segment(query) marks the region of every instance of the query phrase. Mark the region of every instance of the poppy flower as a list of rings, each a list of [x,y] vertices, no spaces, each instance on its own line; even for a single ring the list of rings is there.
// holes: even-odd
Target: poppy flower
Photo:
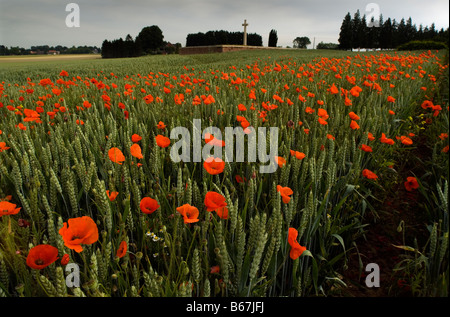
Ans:
[[[72,249],[79,253],[79,252],[84,251],[80,244],[87,244],[87,245],[95,243],[98,239],[98,229],[96,224],[93,219],[87,216],[84,216],[76,218],[71,218],[66,222],[63,223],[63,227],[59,230],[59,234],[63,237],[64,245],[70,249]]]
[[[306,249],[306,247],[300,245],[298,241],[297,242],[298,232],[295,228],[289,228],[288,233],[288,242],[291,247],[290,253],[290,257],[292,260],[296,260]]]
[[[130,151],[131,155],[139,159],[142,159],[143,157],[142,153],[141,148],[138,144],[134,144],[130,147]]]
[[[241,111],[246,111],[247,109],[243,104],[239,104],[238,106],[238,110]]]
[[[142,141],[142,137],[137,134],[133,134],[131,138],[132,142],[135,143],[139,142],[141,139]]]
[[[404,183],[405,189],[408,191],[413,191],[413,189],[415,189],[419,188],[419,185],[417,179],[414,177],[407,177],[407,179]]]
[[[226,200],[224,196],[216,192],[210,191],[205,195],[204,203],[207,209],[208,212],[213,211],[221,207],[223,207],[227,206]]]
[[[158,146],[164,148],[168,147],[170,144],[170,140],[169,138],[162,135],[157,135],[155,139]]]
[[[370,152],[374,151],[371,149],[373,148],[367,145],[363,144],[361,146],[361,150],[365,151],[366,152]]]
[[[329,123],[327,121],[320,117],[318,119],[319,124],[323,125],[327,125]]]
[[[4,142],[0,142],[0,152],[2,152],[2,151],[10,149],[10,147],[6,147],[6,143]]]
[[[350,128],[354,130],[357,129],[361,128],[360,127],[356,121],[352,120],[350,124]]]
[[[315,112],[315,110],[310,107],[306,107],[305,112],[309,114],[311,114]]]
[[[401,136],[400,139],[402,144],[407,145],[412,145],[413,143],[413,141],[409,138],[405,136]]]
[[[306,155],[304,153],[297,151],[290,150],[291,157],[292,156],[293,156],[300,160],[303,160],[301,159],[305,158]]]
[[[120,149],[113,147],[108,151],[108,155],[111,161],[120,165],[122,165],[122,162],[125,161],[125,157]]]
[[[215,210],[216,214],[222,219],[228,219],[228,209],[225,205],[224,207],[220,207]]]
[[[119,193],[119,192],[114,191],[112,192],[108,191],[110,190],[106,190],[107,195],[110,201],[114,201]]]
[[[368,132],[368,140],[371,141],[375,140],[375,138],[371,132]]]
[[[387,99],[388,102],[390,102],[394,103],[396,99],[394,97],[390,96],[388,96]]]
[[[218,274],[220,271],[220,266],[216,265],[217,266],[212,266],[210,269],[210,274]]]
[[[337,87],[336,88],[335,84],[332,84],[332,85],[329,90],[331,94],[335,94],[339,93],[339,91]]]
[[[319,108],[318,111],[318,116],[324,120],[326,120],[330,117],[329,116],[326,110],[322,108]]]
[[[67,265],[69,263],[70,259],[70,258],[69,254],[64,254],[62,258],[61,259],[61,265]]]
[[[157,201],[157,200],[154,199],[149,197],[145,197],[141,199],[140,206],[141,211],[146,214],[151,214],[155,211],[160,207]]]
[[[279,192],[282,198],[283,203],[287,204],[288,202],[289,204],[291,197],[289,196],[293,194],[293,193],[292,189],[288,187],[282,187],[281,185],[277,185],[277,192]]]
[[[277,163],[280,168],[282,168],[285,164],[286,166],[286,159],[282,158],[284,157],[275,156],[274,158],[276,163]]]
[[[210,133],[206,133],[205,136],[205,141],[206,143],[211,145],[212,146],[216,146],[223,147],[225,146],[225,142],[216,138],[211,134]]]
[[[360,119],[360,117],[353,112],[351,112],[350,111],[349,116],[351,120],[355,120],[355,121]]]
[[[381,142],[387,144],[393,145],[395,142],[391,139],[386,137],[385,133],[382,133],[382,137],[380,139]]]
[[[208,173],[212,175],[216,175],[222,173],[225,167],[225,162],[219,158],[209,157],[204,161],[203,166]]]
[[[117,248],[116,256],[119,258],[121,258],[125,255],[127,251],[127,245],[126,241],[122,241],[120,244],[118,250]]]
[[[0,201],[0,217],[6,215],[14,215],[18,213],[22,207],[16,208],[16,204],[13,204],[7,201]]]
[[[153,102],[154,98],[152,95],[148,95],[143,98],[146,104],[151,104],[149,103]]]
[[[369,179],[373,179],[374,180],[378,178],[378,176],[376,174],[369,170],[368,169],[364,169],[362,172],[362,174],[365,178]]]
[[[58,250],[57,248],[47,244],[41,244],[32,248],[29,252],[26,260],[26,264],[31,268],[40,270],[46,267],[55,262],[58,258]]]
[[[167,127],[166,126],[164,123],[165,122],[159,121],[157,125],[157,128],[163,130]]]
[[[245,176],[243,179],[240,175],[236,175],[235,178],[236,182],[239,183],[244,183],[246,180]]]
[[[184,223],[192,223],[197,222],[200,220],[198,218],[199,212],[197,208],[188,204],[184,204],[176,209],[183,217]]]

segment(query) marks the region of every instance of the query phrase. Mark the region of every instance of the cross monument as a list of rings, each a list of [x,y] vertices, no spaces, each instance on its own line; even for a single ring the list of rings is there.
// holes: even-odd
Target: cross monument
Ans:
[[[245,22],[241,25],[244,26],[244,32],[243,45],[246,46],[247,44],[247,28],[248,24],[247,24],[246,20],[243,21]]]

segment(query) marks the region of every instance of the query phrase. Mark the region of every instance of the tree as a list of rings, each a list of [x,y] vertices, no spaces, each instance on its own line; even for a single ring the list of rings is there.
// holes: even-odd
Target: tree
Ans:
[[[293,42],[293,47],[296,48],[301,48],[306,49],[308,44],[311,44],[311,42],[309,38],[307,37],[297,37]]]
[[[272,29],[269,34],[268,45],[270,47],[276,47],[277,45],[278,38],[277,35],[277,31],[273,29]]]
[[[351,12],[348,12],[343,21],[340,29],[339,40],[339,48],[342,49],[347,50],[352,48],[353,44],[352,37],[353,37],[352,30],[352,19],[350,13]]]
[[[385,49],[389,49],[393,48],[393,32],[394,28],[393,26],[390,18],[388,18],[380,27],[380,48]]]
[[[154,25],[152,26],[144,27],[141,31],[136,38],[136,41],[142,49],[144,53],[151,53],[161,48],[164,43],[163,38],[164,38],[163,34],[161,30],[158,26]]]

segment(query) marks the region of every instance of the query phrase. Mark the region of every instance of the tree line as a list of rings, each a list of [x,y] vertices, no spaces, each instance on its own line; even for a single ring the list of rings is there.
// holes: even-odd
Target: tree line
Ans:
[[[144,27],[136,37],[134,40],[129,33],[124,40],[121,38],[112,40],[110,41],[105,39],[102,44],[101,52],[102,54],[102,58],[113,58],[136,57],[151,54],[166,54],[177,53],[182,44],[178,43],[174,44],[164,41],[164,36],[162,31],[158,26],[155,25]]]
[[[100,49],[95,46],[80,46],[74,47],[76,46],[68,47],[59,45],[55,46],[44,45],[34,46],[29,47],[31,48],[26,49],[22,47],[15,46],[11,47],[3,46],[5,45],[0,45],[0,56],[11,55],[20,55],[43,54],[53,54],[53,52],[58,52],[58,54],[84,54],[99,53]]]
[[[412,41],[427,41],[444,42],[448,47],[449,35],[449,28],[437,30],[434,23],[430,26],[414,25],[410,16],[406,21],[403,17],[398,23],[395,19],[387,18],[385,21],[382,14],[377,21],[374,16],[368,22],[365,14],[362,17],[358,9],[352,17],[349,11],[345,17],[341,25],[339,37],[339,49],[351,49],[363,48],[370,49],[394,49]]]
[[[188,34],[186,40],[186,47],[193,46],[225,45],[242,45],[244,36],[243,32],[231,32],[223,30],[218,31],[209,31],[205,33],[200,32],[196,33]],[[262,46],[262,37],[255,33],[248,33],[247,36],[247,45],[252,46]]]

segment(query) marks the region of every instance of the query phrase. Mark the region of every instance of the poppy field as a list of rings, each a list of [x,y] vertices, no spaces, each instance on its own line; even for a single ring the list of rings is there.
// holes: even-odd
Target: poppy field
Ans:
[[[447,296],[449,287],[448,234],[448,153],[449,148],[448,59],[447,51],[403,52],[363,52],[282,50],[257,51],[185,56],[176,55],[32,65],[0,67],[0,297],[76,297],[249,297],[342,296],[348,286],[345,271],[364,272],[366,263],[361,244],[371,228],[368,218],[383,222],[380,208],[386,209],[385,201],[392,199],[419,222],[399,224],[397,233],[403,234],[412,228],[421,228],[421,237],[395,246],[402,256],[392,260],[410,296]],[[262,161],[239,161],[215,155],[215,149],[229,145],[224,133],[226,127],[242,128],[247,149],[249,130],[265,127],[278,128],[276,138],[265,136],[266,149],[276,143],[275,172],[261,174]],[[193,133],[194,119],[201,120],[202,128],[217,127],[223,134],[202,133],[201,152],[206,144],[213,145],[209,159],[173,161],[170,151],[178,140],[170,132],[180,126]],[[359,266],[349,261],[350,254],[359,255]],[[187,143],[192,157],[198,154],[191,141]]]

